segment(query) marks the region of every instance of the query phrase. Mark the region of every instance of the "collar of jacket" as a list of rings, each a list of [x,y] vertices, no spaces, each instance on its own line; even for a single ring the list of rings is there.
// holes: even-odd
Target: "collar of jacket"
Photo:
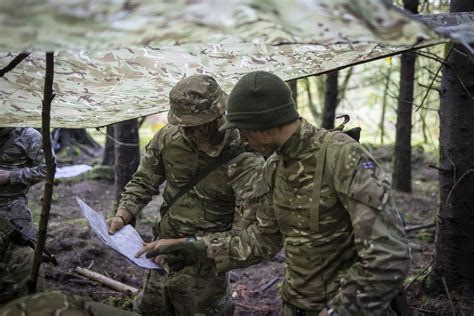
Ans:
[[[192,146],[200,151],[204,152],[207,155],[211,157],[217,157],[219,156],[226,145],[230,144],[235,141],[238,141],[239,137],[238,131],[234,129],[230,129],[225,131],[224,137],[220,143],[214,146],[207,148],[198,148],[192,140],[186,136],[182,129],[180,129],[180,132],[184,139]]]
[[[313,147],[313,136],[316,129],[309,122],[302,118],[301,119],[301,123],[297,130],[293,133],[291,137],[280,147],[276,150],[277,154],[281,156],[284,160],[288,160],[296,158]]]

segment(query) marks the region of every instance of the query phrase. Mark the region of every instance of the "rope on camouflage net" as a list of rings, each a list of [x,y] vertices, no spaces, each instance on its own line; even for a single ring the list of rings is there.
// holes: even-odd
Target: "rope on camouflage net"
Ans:
[[[97,127],[96,130],[100,133],[104,135],[109,139],[111,140],[116,144],[120,145],[120,146],[137,147],[139,146],[139,144],[127,143],[122,142],[109,135],[101,130],[99,129],[102,127]]]

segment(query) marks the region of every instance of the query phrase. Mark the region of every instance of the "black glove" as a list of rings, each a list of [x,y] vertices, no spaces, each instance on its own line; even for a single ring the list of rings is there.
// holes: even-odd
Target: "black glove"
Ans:
[[[188,241],[169,245],[165,245],[153,250],[149,251],[146,255],[147,258],[151,258],[155,257],[159,255],[165,255],[164,260],[168,265],[172,271],[178,271],[184,268],[184,267],[193,265],[198,262],[202,262],[208,260],[207,255],[207,247],[203,241],[195,241],[193,242]]]

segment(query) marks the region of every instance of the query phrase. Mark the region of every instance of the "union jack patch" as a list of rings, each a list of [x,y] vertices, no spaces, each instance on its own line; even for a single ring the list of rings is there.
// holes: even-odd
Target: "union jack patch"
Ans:
[[[366,161],[368,162],[363,162],[361,163],[361,167],[365,170],[370,169],[374,169],[375,167],[374,163],[371,161]]]

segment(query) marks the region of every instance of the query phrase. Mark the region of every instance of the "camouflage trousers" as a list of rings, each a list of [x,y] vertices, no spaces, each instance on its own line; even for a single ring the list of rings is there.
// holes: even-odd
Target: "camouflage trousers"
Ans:
[[[0,306],[16,298],[27,295],[27,282],[30,277],[33,260],[34,251],[31,247],[20,246],[13,243],[9,239],[2,231],[0,234]],[[22,232],[30,238],[35,238],[36,231],[33,225],[31,213],[27,206],[27,202],[26,198],[21,196],[13,199],[7,198],[0,198],[0,216],[13,221],[22,229]],[[42,291],[44,288],[44,274],[42,269],[40,269],[37,291]]]
[[[33,260],[34,250],[29,247],[19,246],[10,242],[7,236],[0,232],[0,307],[12,300],[27,295],[27,282],[30,276]],[[42,291],[44,288],[44,274],[41,268],[37,286],[37,291]]]
[[[233,315],[234,306],[231,301],[229,295],[229,283],[227,274],[221,274],[216,276],[211,272],[210,268],[199,274],[192,268],[187,268],[177,273],[172,273],[166,276],[160,276],[155,270],[148,270],[145,274],[143,287],[140,292],[135,301],[134,310],[143,315],[178,316],[203,315]]]

